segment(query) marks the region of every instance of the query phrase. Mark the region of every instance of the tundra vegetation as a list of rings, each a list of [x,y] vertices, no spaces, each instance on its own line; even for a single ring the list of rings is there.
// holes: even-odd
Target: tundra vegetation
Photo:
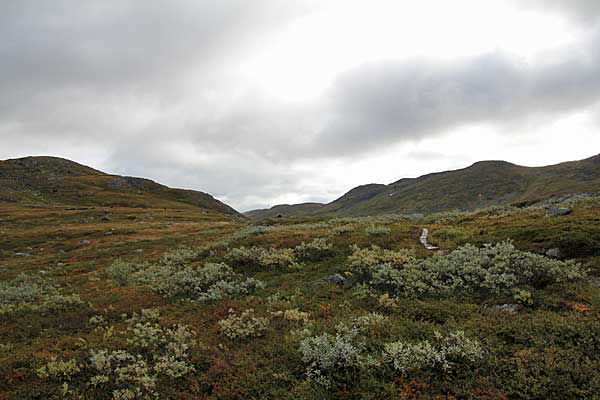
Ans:
[[[600,208],[597,196],[567,200],[565,204],[494,207],[478,211],[348,218],[283,218],[251,222],[225,214],[158,207],[116,207],[107,208],[93,206],[81,208],[8,206],[0,208],[0,399],[440,399],[596,399],[600,390]],[[431,242],[441,250],[427,251],[418,241],[422,228],[429,228]],[[571,214],[546,217],[548,207],[569,207]]]

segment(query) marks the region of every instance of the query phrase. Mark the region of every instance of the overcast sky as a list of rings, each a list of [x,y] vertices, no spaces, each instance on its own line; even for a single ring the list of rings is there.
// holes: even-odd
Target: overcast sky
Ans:
[[[53,155],[68,158],[107,172],[146,177],[168,185],[206,191],[241,211],[283,203],[332,200],[358,184],[386,183],[435,171],[465,167],[478,160],[499,159],[533,167],[600,154],[600,0],[388,0],[291,1],[271,0],[157,1],[5,0],[0,3],[0,159],[34,155]]]

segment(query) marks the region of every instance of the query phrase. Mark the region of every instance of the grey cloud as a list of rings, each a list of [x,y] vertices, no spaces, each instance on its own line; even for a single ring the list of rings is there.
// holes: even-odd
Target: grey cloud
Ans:
[[[596,32],[580,50],[569,49],[551,61],[529,64],[495,53],[451,63],[433,63],[425,61],[401,62],[382,62],[362,66],[346,73],[337,80],[330,93],[330,107],[327,124],[317,139],[320,148],[327,152],[343,152],[351,154],[386,145],[441,134],[463,125],[477,123],[515,124],[525,120],[560,114],[591,105],[600,100],[600,36]]]
[[[565,14],[579,23],[587,23],[585,24],[595,23],[600,17],[600,2],[596,0],[513,0],[515,5],[541,9],[545,11],[554,11],[560,14]]]
[[[29,0],[10,0],[0,5],[0,117],[3,125],[13,124],[29,134],[42,136],[53,133],[48,127],[56,127],[56,134],[105,135],[108,130],[93,127],[114,120],[106,129],[123,129],[121,122],[125,115],[150,106],[165,109],[185,100],[191,89],[216,90],[217,77],[222,80],[223,71],[256,45],[269,37],[268,33],[302,13],[302,2],[296,5],[270,0],[258,3],[241,0],[227,0],[220,2],[218,7],[211,1],[180,1],[173,3],[155,0],[143,1],[94,1],[84,2],[64,0],[45,2]]]

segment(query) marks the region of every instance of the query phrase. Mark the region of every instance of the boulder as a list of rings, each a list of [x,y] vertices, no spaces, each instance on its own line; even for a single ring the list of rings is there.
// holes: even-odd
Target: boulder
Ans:
[[[495,306],[495,308],[501,311],[511,313],[515,313],[519,310],[520,306],[517,304],[501,304],[503,305],[499,305]]]
[[[545,216],[548,217],[555,217],[560,216],[567,215],[572,213],[572,209],[568,208],[557,207],[553,207],[549,209],[546,212]]]
[[[331,283],[339,285],[344,285],[346,278],[339,274],[334,274],[326,276],[322,279]]]
[[[561,257],[561,253],[559,248],[550,248],[552,249],[548,249],[545,253],[546,256],[552,258],[559,258]]]

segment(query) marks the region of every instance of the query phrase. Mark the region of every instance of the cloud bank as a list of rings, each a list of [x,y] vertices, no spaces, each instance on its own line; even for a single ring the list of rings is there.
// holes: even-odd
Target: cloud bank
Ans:
[[[0,158],[47,153],[64,156],[114,172],[149,177],[173,185],[208,191],[243,210],[291,199],[302,201],[327,199],[341,189],[317,176],[335,165],[363,160],[391,147],[433,140],[465,127],[481,124],[495,127],[506,135],[522,132],[521,125],[530,126],[596,107],[600,100],[600,2],[580,0],[568,2],[532,0],[517,3],[525,10],[554,13],[580,28],[573,43],[549,46],[550,50],[527,60],[500,48],[475,55],[442,60],[431,57],[386,57],[348,65],[316,97],[295,101],[283,100],[267,93],[239,72],[244,62],[286,30],[319,11],[319,2],[239,1],[161,1],[85,2],[62,0],[49,3],[22,0],[3,2],[0,6],[0,150]],[[434,154],[439,150],[423,148],[410,153]]]

